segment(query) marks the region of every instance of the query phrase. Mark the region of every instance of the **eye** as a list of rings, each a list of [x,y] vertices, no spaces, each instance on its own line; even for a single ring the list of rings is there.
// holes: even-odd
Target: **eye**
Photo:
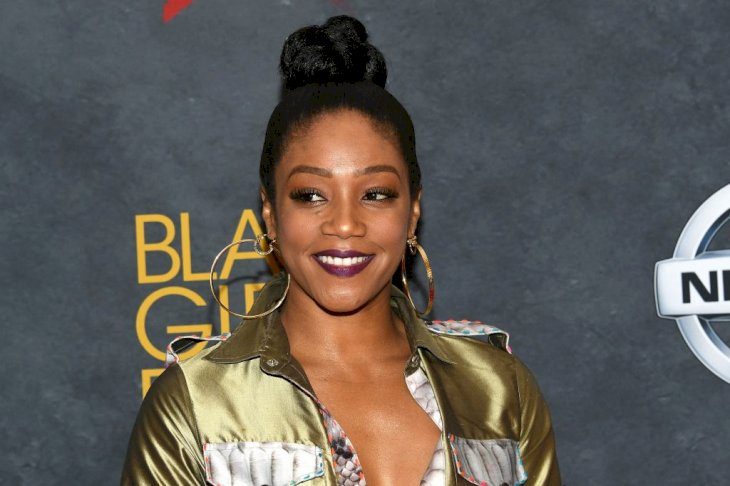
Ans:
[[[398,198],[398,193],[392,189],[384,188],[372,188],[367,190],[363,198],[364,199],[370,201],[382,201],[390,199]]]
[[[313,203],[325,201],[325,199],[318,190],[311,188],[301,188],[293,191],[290,195],[291,199],[307,203]]]

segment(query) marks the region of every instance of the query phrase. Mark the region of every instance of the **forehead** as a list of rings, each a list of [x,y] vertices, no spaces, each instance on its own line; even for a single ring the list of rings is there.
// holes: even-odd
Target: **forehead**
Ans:
[[[286,175],[295,167],[305,165],[325,169],[335,173],[346,173],[350,171],[361,171],[369,166],[378,165],[391,165],[403,179],[407,179],[405,162],[394,137],[385,129],[374,123],[372,119],[356,110],[343,110],[318,115],[303,127],[292,134],[289,139],[277,170],[277,177]]]

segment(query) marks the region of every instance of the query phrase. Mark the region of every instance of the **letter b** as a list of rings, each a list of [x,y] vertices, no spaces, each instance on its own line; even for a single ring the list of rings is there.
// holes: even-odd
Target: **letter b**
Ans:
[[[176,276],[179,272],[181,263],[180,256],[176,250],[170,246],[175,236],[175,229],[173,221],[166,216],[159,214],[135,215],[136,244],[138,279],[138,283],[142,284],[167,282]],[[169,270],[163,274],[151,275],[147,273],[147,253],[156,251],[165,253],[169,256],[171,263]],[[164,226],[166,234],[162,241],[154,243],[149,243],[145,241],[145,223],[158,223]]]

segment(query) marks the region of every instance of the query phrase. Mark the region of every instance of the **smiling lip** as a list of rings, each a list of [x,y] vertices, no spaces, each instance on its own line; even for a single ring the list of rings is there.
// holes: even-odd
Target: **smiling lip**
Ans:
[[[351,250],[326,250],[313,255],[316,262],[326,271],[331,274],[342,277],[351,277],[361,272],[372,260],[375,256]]]

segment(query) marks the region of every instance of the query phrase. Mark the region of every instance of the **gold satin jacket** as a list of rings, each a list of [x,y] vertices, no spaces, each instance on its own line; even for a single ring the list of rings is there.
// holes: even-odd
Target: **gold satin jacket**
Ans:
[[[302,368],[290,354],[288,341],[277,310],[266,317],[242,323],[224,342],[209,347],[190,359],[170,366],[153,384],[142,403],[131,437],[122,476],[122,485],[255,485],[317,485],[360,484],[354,475],[349,483],[345,472],[357,460],[336,452],[326,410],[317,400]],[[412,354],[404,370],[407,385],[414,398],[440,427],[442,455],[438,485],[561,485],[549,411],[529,370],[508,352],[507,334],[480,323],[424,321],[416,315],[401,292],[393,286],[391,306],[405,324]],[[263,312],[282,294],[286,280],[276,277],[262,291],[251,313]],[[479,334],[486,335],[486,342],[472,338]],[[424,479],[420,485],[438,484]]]

